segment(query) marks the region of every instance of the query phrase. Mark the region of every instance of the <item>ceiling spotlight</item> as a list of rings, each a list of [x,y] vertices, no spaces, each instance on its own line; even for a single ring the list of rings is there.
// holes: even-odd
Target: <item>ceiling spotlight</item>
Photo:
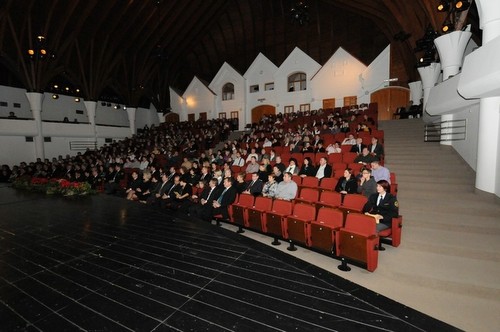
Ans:
[[[78,97],[74,99],[76,103],[77,102],[80,102],[80,97],[79,99]]]
[[[36,53],[35,52],[33,49],[29,49],[28,52],[29,55],[32,56]]]
[[[457,1],[455,4],[455,9],[459,12],[467,10],[470,6],[470,2],[468,0],[464,0],[462,1]]]
[[[54,89],[58,89],[59,88],[57,84],[54,84],[53,87]]]
[[[442,32],[446,33],[454,30],[454,25],[450,23],[443,25],[441,29],[442,31]]]
[[[120,107],[120,105],[116,104],[114,107],[115,110],[118,110]]]
[[[80,89],[77,89],[75,90],[77,94],[78,93],[80,92]]]
[[[65,87],[65,90],[68,91],[71,89],[69,87]]]
[[[450,8],[450,6],[449,1],[443,0],[442,2],[441,0],[437,7],[438,12],[447,12]]]
[[[59,98],[59,95],[57,94],[53,94],[52,96],[52,100],[53,99],[55,100]]]

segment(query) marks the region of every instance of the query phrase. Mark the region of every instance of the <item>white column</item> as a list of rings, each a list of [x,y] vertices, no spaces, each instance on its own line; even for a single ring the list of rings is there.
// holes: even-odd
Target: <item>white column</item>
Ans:
[[[430,90],[434,87],[438,80],[440,74],[441,68],[440,63],[432,63],[428,66],[424,67],[419,67],[418,70],[421,78],[423,90],[423,109],[425,112],[425,107],[429,98]]]
[[[165,114],[164,116],[163,112],[157,112],[157,114],[159,121],[160,124],[165,122]]]
[[[96,124],[95,119],[96,121],[96,114],[97,102],[95,101],[84,101],[84,104],[86,108],[89,121],[92,130],[94,141],[97,142]]]
[[[413,102],[413,105],[420,105],[420,99],[422,99],[423,95],[422,81],[417,81],[409,83],[408,84],[410,88],[410,98]]]
[[[480,22],[480,26],[483,31],[482,36],[482,46],[468,56],[464,64],[464,75],[460,78],[464,80],[459,83],[459,91],[466,98],[481,98],[480,105],[476,174],[476,188],[486,192],[493,193],[500,198],[500,96],[495,96],[495,92],[500,90],[500,81],[491,78],[493,67],[498,74],[498,66],[494,67],[493,58],[499,54],[500,48],[500,0],[476,0]]]
[[[127,107],[127,111],[129,122],[129,124],[132,135],[136,134],[136,112],[137,108],[133,107]]]
[[[482,98],[480,102],[479,127],[478,134],[477,161],[476,172],[476,181],[475,186],[479,189],[491,193],[500,192],[500,156],[499,151],[500,137],[499,133],[500,123],[500,97],[490,97],[488,98]]]
[[[26,95],[29,102],[30,106],[36,126],[37,134],[34,138],[35,148],[35,154],[36,158],[40,158],[42,161],[45,159],[44,144],[44,140],[42,126],[42,118],[41,116],[43,99],[44,97],[43,93],[33,92],[27,92]]]
[[[467,44],[473,34],[469,31],[454,31],[450,33],[443,35],[435,39],[434,42],[437,48],[440,57],[441,65],[443,72],[443,81],[447,80],[450,76],[454,76],[460,72],[460,68],[463,62],[463,57]],[[442,141],[440,143],[443,145],[452,145],[452,140],[448,140],[453,137],[452,133],[453,129],[452,130],[453,123],[451,122],[454,118],[453,114],[441,115],[442,127],[441,137]],[[470,31],[470,26],[468,28]]]

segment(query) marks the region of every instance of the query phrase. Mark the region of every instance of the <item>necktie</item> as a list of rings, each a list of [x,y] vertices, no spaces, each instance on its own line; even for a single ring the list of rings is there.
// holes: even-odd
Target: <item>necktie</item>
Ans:
[[[228,189],[226,188],[221,194],[217,200],[219,204],[221,204],[224,193],[225,194]]]
[[[377,206],[379,206],[381,201],[383,200],[383,196],[381,195],[379,195],[377,202]]]
[[[168,195],[170,195],[170,194],[174,188],[175,187],[177,186],[175,184],[173,185],[172,186],[169,190]]]
[[[206,199],[208,201],[212,193],[214,188],[212,188],[209,193]]]

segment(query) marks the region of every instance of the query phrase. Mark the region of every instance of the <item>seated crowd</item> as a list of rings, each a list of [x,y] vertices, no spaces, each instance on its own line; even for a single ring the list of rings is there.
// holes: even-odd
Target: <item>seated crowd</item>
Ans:
[[[10,182],[22,176],[53,178],[63,178],[73,181],[90,183],[93,188],[109,194],[119,194],[129,200],[176,211],[210,222],[216,216],[229,220],[229,206],[235,202],[239,193],[290,201],[298,197],[301,179],[315,177],[319,183],[326,178],[336,178],[336,184],[327,189],[343,194],[361,194],[368,198],[363,211],[374,215],[380,222],[378,228],[388,227],[391,218],[398,215],[396,197],[390,193],[391,175],[389,170],[383,166],[384,153],[382,132],[378,131],[374,120],[376,113],[368,111],[367,107],[356,108],[348,107],[327,111],[321,110],[264,116],[260,122],[252,125],[237,141],[227,141],[232,126],[230,120],[219,119],[215,120],[169,124],[144,129],[132,137],[103,147],[96,151],[87,151],[76,156],[21,164],[10,169],[7,165],[2,166],[0,182]],[[340,155],[353,155],[351,162],[341,162]],[[219,142],[225,142],[220,150],[214,152],[214,146]],[[341,168],[333,167],[337,164],[334,160],[338,160]]]

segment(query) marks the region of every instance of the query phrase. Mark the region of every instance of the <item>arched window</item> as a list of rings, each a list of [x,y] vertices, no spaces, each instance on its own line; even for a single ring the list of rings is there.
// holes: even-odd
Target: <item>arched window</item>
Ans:
[[[302,72],[296,72],[298,73],[291,74],[288,78],[288,92],[299,91],[306,90],[307,86],[306,79],[306,73]]]
[[[230,83],[227,83],[223,86],[222,91],[222,100],[233,100],[234,98],[234,84]]]

